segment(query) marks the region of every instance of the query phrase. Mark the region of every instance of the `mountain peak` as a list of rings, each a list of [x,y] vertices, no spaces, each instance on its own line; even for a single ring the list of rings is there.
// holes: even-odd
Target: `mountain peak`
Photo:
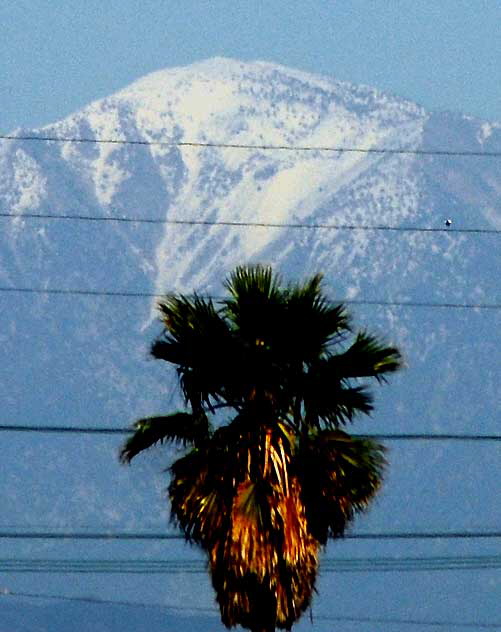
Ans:
[[[307,73],[266,61],[240,61],[219,56],[186,66],[159,70],[142,77],[111,96],[98,100],[56,124],[43,128],[64,135],[93,134],[95,138],[115,138],[139,140],[183,140],[187,142],[211,142],[257,144],[332,144],[336,142],[354,142],[363,121],[371,121],[369,127],[373,130],[390,128],[426,118],[424,110],[412,102],[389,96],[377,90]],[[368,141],[371,146],[380,136],[377,131]]]
[[[219,84],[232,85],[235,92],[250,86],[260,86],[252,89],[255,94],[266,95],[272,94],[275,99],[286,93],[291,98],[297,97],[304,100],[304,91],[322,93],[337,101],[373,102],[383,106],[392,104],[422,112],[422,108],[407,100],[384,93],[370,86],[353,84],[345,81],[339,81],[334,78],[310,73],[265,60],[245,61],[223,57],[214,57],[183,66],[161,69],[138,79],[118,92],[112,97],[136,100],[148,98],[150,94],[160,92],[170,92],[181,89],[187,83],[198,85],[210,91],[208,84]]]

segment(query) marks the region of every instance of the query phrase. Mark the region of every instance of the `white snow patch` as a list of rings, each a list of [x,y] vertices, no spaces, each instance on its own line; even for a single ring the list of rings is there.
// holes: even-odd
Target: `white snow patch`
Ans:
[[[485,122],[481,124],[481,125],[477,134],[477,141],[481,144],[485,143],[486,140],[492,135],[494,131],[501,128],[501,123],[491,123]]]
[[[16,196],[18,198],[12,201],[10,211],[11,213],[20,215],[27,210],[32,211],[37,209],[47,194],[46,186],[47,181],[35,160],[23,150],[19,148],[14,152],[12,167],[13,168]]]

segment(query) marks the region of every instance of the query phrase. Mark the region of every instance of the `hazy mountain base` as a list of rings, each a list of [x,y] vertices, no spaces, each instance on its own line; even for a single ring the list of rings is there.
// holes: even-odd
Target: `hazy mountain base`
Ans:
[[[225,630],[215,616],[186,616],[170,613],[159,607],[132,607],[123,605],[57,602],[40,604],[18,599],[10,603],[5,604],[5,597],[0,605],[0,632],[67,632],[72,629],[81,632],[128,632],[144,630],[151,632],[207,632]]]

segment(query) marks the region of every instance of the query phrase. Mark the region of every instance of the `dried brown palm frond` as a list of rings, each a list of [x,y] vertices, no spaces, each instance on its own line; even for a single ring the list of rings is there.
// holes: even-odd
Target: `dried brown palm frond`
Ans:
[[[264,435],[259,456],[262,464],[261,477],[252,481],[249,472],[253,470],[251,456],[250,465],[245,478],[237,487],[230,514],[230,522],[224,541],[218,541],[209,552],[210,568],[224,624],[229,627],[238,623],[252,629],[290,628],[310,603],[318,566],[318,541],[310,534],[301,497],[299,481],[289,475],[290,457],[284,447],[283,437],[269,430]]]

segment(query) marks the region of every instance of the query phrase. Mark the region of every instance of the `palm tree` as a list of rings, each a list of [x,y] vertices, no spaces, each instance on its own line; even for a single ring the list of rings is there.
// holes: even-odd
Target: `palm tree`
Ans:
[[[169,490],[172,520],[182,529],[187,540],[200,546],[205,552],[223,623],[228,627],[240,625],[254,632],[269,632],[279,628],[290,630],[310,603],[317,574],[319,548],[331,537],[340,537],[355,514],[365,509],[381,484],[384,465],[384,447],[368,439],[354,438],[342,430],[358,413],[370,414],[373,398],[360,378],[374,378],[380,382],[402,365],[400,353],[364,331],[353,334],[345,307],[328,300],[322,291],[320,274],[303,283],[283,286],[270,267],[256,266],[238,267],[224,284],[230,296],[218,305],[202,297],[172,296],[159,301],[165,332],[152,344],[152,356],[175,364],[188,411],[139,420],[121,452],[122,462],[130,462],[138,453],[159,442],[179,442],[187,452],[170,467],[171,479]]]

